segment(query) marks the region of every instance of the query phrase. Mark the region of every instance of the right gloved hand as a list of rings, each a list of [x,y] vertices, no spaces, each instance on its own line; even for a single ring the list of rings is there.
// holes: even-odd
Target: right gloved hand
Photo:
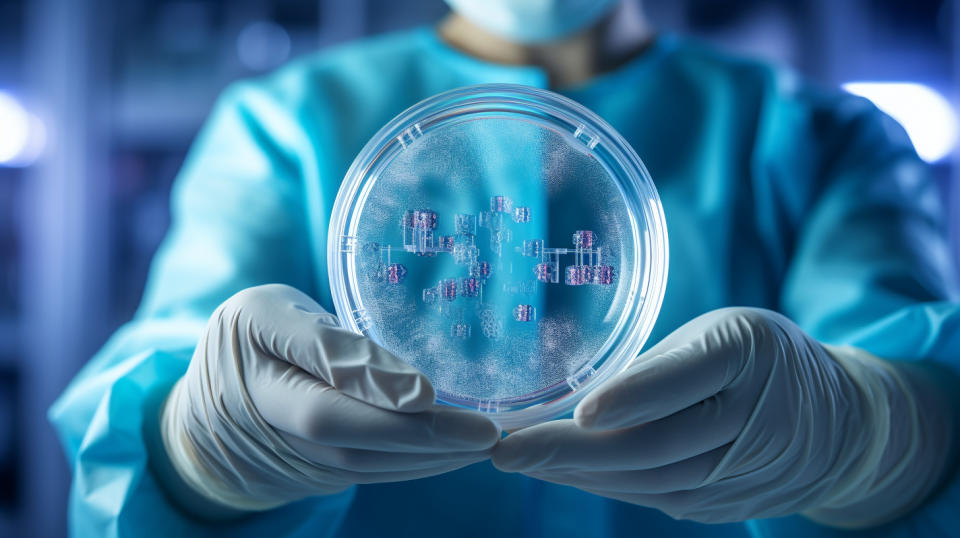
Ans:
[[[226,301],[214,312],[184,377],[175,385],[164,406],[161,423],[164,448],[178,475],[196,492],[220,505],[240,510],[263,510],[310,496],[335,493],[356,484],[407,480],[441,474],[487,458],[500,437],[497,425],[478,413],[434,404],[435,392],[425,376],[366,338],[339,328],[336,319],[303,293],[284,285],[269,285],[246,289]]]

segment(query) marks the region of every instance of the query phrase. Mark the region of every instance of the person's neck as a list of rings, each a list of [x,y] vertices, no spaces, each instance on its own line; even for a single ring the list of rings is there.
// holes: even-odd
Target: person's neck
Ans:
[[[469,55],[485,61],[509,65],[530,65],[542,68],[547,73],[551,87],[563,87],[582,83],[597,75],[615,68],[644,51],[653,41],[654,33],[646,21],[637,3],[632,0],[625,0],[614,12],[592,27],[576,34],[559,40],[544,43],[526,44],[509,41],[479,27],[460,15],[452,13],[439,23],[438,32],[441,38],[451,46]]]

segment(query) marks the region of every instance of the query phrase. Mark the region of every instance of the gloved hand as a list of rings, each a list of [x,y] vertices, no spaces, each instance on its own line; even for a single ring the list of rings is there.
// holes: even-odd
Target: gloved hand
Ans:
[[[549,422],[512,433],[494,449],[493,462],[498,468],[581,489],[607,497],[659,509],[674,517],[714,523],[781,516],[801,512],[822,523],[844,527],[870,526],[898,516],[920,503],[937,484],[952,454],[952,410],[924,372],[910,370],[852,348],[828,348],[816,342],[783,316],[765,310],[733,308],[711,312],[689,322],[632,362],[627,369],[585,397],[575,410],[574,419]]]
[[[499,440],[498,427],[480,414],[434,404],[435,393],[424,375],[363,337],[337,327],[337,319],[300,291],[279,284],[243,290],[222,304],[212,316],[184,377],[178,382],[165,403],[161,421],[163,444],[176,472],[194,490],[217,505],[244,510],[265,509],[310,496],[339,492],[354,484],[409,480],[447,472],[489,457],[490,448]]]

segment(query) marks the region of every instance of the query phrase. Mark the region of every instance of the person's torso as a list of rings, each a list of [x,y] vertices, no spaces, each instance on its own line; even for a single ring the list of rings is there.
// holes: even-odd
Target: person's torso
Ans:
[[[767,166],[777,143],[770,140],[780,129],[772,115],[781,113],[769,67],[721,58],[667,36],[639,59],[582,87],[561,91],[607,120],[636,150],[650,171],[662,199],[668,227],[670,267],[667,294],[650,342],[654,342],[693,317],[716,308],[739,304],[777,309],[779,288],[787,267],[797,219],[812,189],[804,167],[796,167],[792,177],[783,177],[788,166]],[[347,46],[289,68],[286,73],[308,93],[295,112],[313,146],[302,156],[319,300],[332,309],[326,277],[325,244],[330,213],[341,179],[353,160],[374,133],[402,110],[435,93],[471,84],[502,82],[546,87],[546,75],[534,68],[496,66],[473,60],[445,46],[432,30],[422,29]],[[361,486],[340,532],[344,536],[422,536],[446,534],[457,536],[607,536],[622,535],[747,536],[748,525],[709,526],[675,521],[658,512],[495,470],[488,462],[445,475],[411,482]]]

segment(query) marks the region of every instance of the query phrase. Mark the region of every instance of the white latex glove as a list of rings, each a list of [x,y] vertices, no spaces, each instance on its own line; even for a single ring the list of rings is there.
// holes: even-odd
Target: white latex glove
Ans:
[[[920,503],[935,487],[951,456],[952,412],[941,392],[919,388],[927,378],[853,348],[824,348],[782,315],[765,310],[734,308],[711,312],[687,323],[634,361],[626,370],[584,398],[572,419],[544,423],[512,433],[494,449],[493,461],[497,468],[579,488],[609,498],[660,509],[672,517],[715,523],[781,516],[801,512],[822,523],[846,527],[863,527],[893,519]]]
[[[213,315],[184,377],[178,382],[165,403],[161,421],[163,443],[173,467],[188,486],[216,504],[240,510],[266,509],[310,496],[339,492],[354,484],[408,480],[439,474],[488,458],[490,449],[499,439],[498,427],[480,414],[434,404],[435,392],[424,375],[363,337],[338,328],[336,319],[303,293],[283,285],[270,285],[247,289],[227,300]]]

